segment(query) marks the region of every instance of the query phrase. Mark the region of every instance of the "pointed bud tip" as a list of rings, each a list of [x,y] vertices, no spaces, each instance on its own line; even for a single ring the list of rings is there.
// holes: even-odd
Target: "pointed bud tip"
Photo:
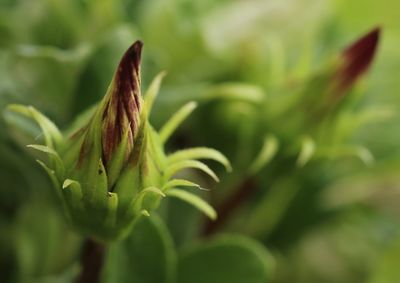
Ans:
[[[120,65],[121,66],[125,61],[125,63],[129,63],[132,62],[135,69],[138,70],[140,66],[141,56],[141,54],[143,46],[143,42],[139,40],[137,40],[131,45],[125,53],[121,60]]]
[[[140,68],[141,54],[143,43],[140,41],[135,41],[127,50],[124,54],[118,66],[110,96],[103,113],[102,141],[103,151],[103,158],[106,164],[109,162],[116,149],[123,139],[124,133],[128,133],[127,157],[129,155],[139,128],[140,122],[140,114],[142,109]]]
[[[338,86],[339,90],[345,90],[352,86],[357,79],[364,73],[367,71],[376,53],[377,48],[381,31],[381,27],[376,27],[365,35],[360,38],[347,48],[343,51],[342,55],[344,60],[343,65],[339,68],[338,73],[339,84]]]
[[[142,41],[138,40],[131,45],[124,54],[119,64],[118,68],[119,74],[120,72],[120,77],[125,78],[134,75],[138,75],[140,69],[141,55],[143,45]]]

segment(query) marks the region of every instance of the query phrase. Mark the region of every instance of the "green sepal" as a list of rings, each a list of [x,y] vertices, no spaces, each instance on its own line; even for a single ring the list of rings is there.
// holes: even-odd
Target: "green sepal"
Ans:
[[[154,209],[154,203],[149,203],[149,200],[146,200],[146,197],[151,197],[150,200],[153,200],[157,202],[157,201],[160,197],[164,197],[166,196],[161,190],[156,187],[149,187],[144,189],[138,194],[136,196],[132,201],[126,213],[128,216],[138,215],[142,210],[150,211]]]
[[[200,185],[197,184],[187,180],[181,179],[173,179],[169,181],[162,187],[162,191],[165,192],[175,187],[182,187],[180,186],[187,187],[195,187],[201,189]]]
[[[125,159],[126,159],[126,147],[128,143],[128,132],[129,131],[125,130],[120,144],[119,144],[110,161],[107,165],[107,167],[108,187],[111,188],[115,183],[123,168]]]
[[[197,103],[192,101],[187,103],[172,116],[164,125],[160,130],[159,133],[162,144],[165,144],[169,138],[179,126],[194,110],[197,106]]]
[[[142,185],[141,175],[139,169],[131,167],[126,167],[121,173],[114,187],[111,188],[111,191],[117,194],[119,199],[118,211],[118,215],[124,215],[130,204],[133,198],[140,192]]]
[[[82,174],[80,180],[85,180],[81,183],[82,187],[83,199],[86,209],[87,208],[92,211],[94,218],[101,219],[104,215],[107,208],[106,200],[108,191],[108,185],[106,172],[103,164],[101,159],[97,159],[97,167],[94,167],[95,164],[92,164],[87,171],[82,171],[87,174]],[[97,213],[101,213],[98,216]]]
[[[205,164],[199,161],[195,160],[183,160],[185,161],[180,161],[172,164],[168,166],[168,167],[165,171],[165,179],[168,180],[175,174],[182,170],[190,168],[198,169],[202,171],[211,177],[217,182],[219,182],[219,179],[217,175]]]
[[[203,147],[198,147],[196,148],[192,148],[180,150],[168,156],[168,162],[171,164],[181,161],[193,159],[208,159],[216,161],[220,163],[225,167],[227,171],[231,171],[233,169],[232,168],[229,161],[223,154],[216,150],[211,148]]]
[[[192,205],[201,211],[211,219],[214,220],[217,218],[217,214],[215,210],[205,201],[201,198],[196,195],[183,190],[177,189],[172,189],[167,192],[166,191],[167,196],[174,197],[178,198]]]
[[[27,145],[28,148],[31,148],[45,153],[48,154],[49,159],[52,166],[57,176],[62,179],[65,173],[65,170],[64,165],[58,153],[53,149],[47,146],[42,145],[30,144],[32,145]]]
[[[61,197],[60,190],[61,187],[54,170],[49,168],[44,162],[40,160],[36,160],[46,172],[49,176],[52,182],[52,183],[60,197]]]
[[[154,102],[157,96],[163,79],[166,75],[166,71],[163,71],[158,74],[153,80],[147,90],[144,97],[145,97],[144,102],[144,108],[146,109],[147,115],[150,115],[153,105]]]
[[[70,209],[69,210],[72,215],[71,216],[75,218],[73,219],[78,219],[82,217],[83,208],[82,197],[83,197],[82,193],[82,189],[80,183],[74,180],[70,179],[66,179],[63,183],[62,188],[62,192],[65,198],[67,205]]]
[[[118,195],[116,193],[112,193],[110,191],[107,195],[107,215],[105,219],[105,224],[108,228],[112,230],[116,225],[117,219],[118,199]]]
[[[58,148],[62,143],[63,137],[61,133],[52,121],[51,122],[48,118],[38,111],[32,106],[25,106],[16,104],[8,105],[8,109],[17,113],[19,113],[34,120],[40,127],[42,131],[45,138],[45,144],[49,147],[54,148]]]

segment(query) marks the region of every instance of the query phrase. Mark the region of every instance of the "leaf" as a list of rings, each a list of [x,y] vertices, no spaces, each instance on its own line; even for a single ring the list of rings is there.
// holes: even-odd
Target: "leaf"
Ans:
[[[141,211],[142,209],[143,204],[145,196],[149,194],[154,194],[163,197],[167,196],[161,191],[161,190],[155,187],[150,187],[143,189],[138,195],[132,202],[131,206],[128,213],[130,213],[134,214],[135,211]]]
[[[162,81],[166,74],[165,70],[164,72],[159,73],[153,80],[148,88],[144,97],[145,101],[145,107],[147,111],[147,115],[150,115],[153,105],[154,102],[158,94]]]
[[[108,210],[107,215],[105,222],[111,229],[115,226],[116,222],[117,213],[118,205],[118,196],[116,193],[108,192],[107,197]]]
[[[165,171],[165,175],[167,180],[169,179],[175,174],[183,169],[192,168],[198,169],[204,172],[210,176],[217,182],[219,182],[219,178],[217,176],[208,166],[201,162],[196,160],[185,160],[169,165]]]
[[[311,137],[307,136],[306,136],[301,139],[301,147],[300,151],[296,164],[298,167],[302,167],[306,165],[310,160],[313,156],[315,152],[315,146],[316,148],[315,142]]]
[[[173,179],[169,181],[162,187],[162,191],[167,191],[172,188],[177,187],[183,186],[186,187],[196,187],[201,189],[201,188],[198,184],[182,179]]]
[[[8,110],[13,111],[19,113],[36,121],[42,130],[45,138],[46,145],[50,147],[54,147],[53,142],[54,140],[55,145],[60,145],[63,138],[61,133],[55,125],[46,117],[38,111],[32,106],[26,106],[13,104],[8,106]]]
[[[184,252],[179,258],[178,278],[177,283],[265,283],[270,281],[271,271],[273,263],[271,257],[262,245],[248,238],[240,236],[225,236],[214,240],[200,244]]]
[[[398,241],[393,245],[393,243],[383,254],[376,262],[378,263],[373,270],[371,278],[367,283],[390,283],[397,282],[400,276],[400,271],[398,267],[400,259],[400,241],[396,240]]]
[[[218,162],[225,166],[225,167],[227,171],[231,171],[233,169],[232,168],[229,161],[223,154],[216,150],[211,148],[201,147],[197,147],[199,148],[192,148],[188,149],[180,150],[168,156],[168,159],[170,163],[172,163],[189,159],[210,159]]]
[[[159,132],[161,142],[164,143],[166,142],[176,129],[191,113],[197,106],[197,102],[190,102],[186,104],[168,120]]]
[[[111,245],[105,261],[105,265],[102,283],[130,282],[131,283],[170,283],[174,282],[176,261],[176,256],[172,240],[163,222],[158,218],[153,216],[151,217],[143,217],[134,225],[132,233],[124,240]]]
[[[255,159],[250,167],[249,172],[252,174],[256,174],[260,169],[261,171],[262,167],[269,163],[273,158],[277,152],[279,147],[279,143],[276,137],[272,135],[269,135],[264,138],[264,141],[261,149],[256,159]]]
[[[25,206],[21,207],[18,217],[15,221],[14,226],[15,232],[15,245],[18,258],[18,282],[34,282],[36,278],[43,277],[58,273],[62,270],[66,270],[70,264],[75,261],[76,256],[79,252],[80,243],[81,239],[76,234],[71,232],[60,210],[56,206],[52,205],[44,197],[30,202]]]
[[[74,180],[70,179],[66,179],[63,184],[62,187],[63,190],[70,190],[73,192],[74,196],[74,198],[78,201],[80,201],[82,197],[82,194],[81,187],[80,183]]]
[[[248,102],[260,103],[264,99],[265,95],[262,89],[258,86],[247,84],[230,82],[221,84],[211,87],[205,95],[205,98],[210,99],[217,99],[219,98],[235,100],[242,100]]]
[[[50,169],[45,163],[40,160],[36,160],[47,173],[49,176],[52,183],[55,188],[57,193],[60,197],[61,199],[60,184],[55,174],[54,170]]]
[[[294,199],[298,194],[300,187],[289,178],[282,181],[275,181],[276,183],[262,196],[260,196],[258,202],[252,205],[251,213],[246,218],[246,222],[243,229],[245,229],[247,234],[256,237],[266,237],[275,231],[276,226],[280,224],[287,211],[292,204]]]
[[[214,220],[217,218],[217,214],[215,210],[209,204],[199,197],[198,196],[183,190],[176,189],[172,189],[167,192],[167,196],[175,197],[180,199],[188,203],[189,203],[201,211],[211,219]]]
[[[336,159],[346,157],[355,157],[359,159],[367,166],[371,166],[375,163],[375,159],[373,155],[369,150],[369,149],[363,146],[357,145],[344,145],[342,146],[336,146],[329,148],[323,148],[317,152],[319,158],[320,157],[326,157]]]
[[[50,158],[50,161],[54,161],[53,166],[54,164],[56,172],[60,175],[63,175],[64,173],[64,165],[58,153],[53,149],[47,146],[42,145],[30,144],[32,145],[27,145],[28,148],[30,148],[49,154]]]

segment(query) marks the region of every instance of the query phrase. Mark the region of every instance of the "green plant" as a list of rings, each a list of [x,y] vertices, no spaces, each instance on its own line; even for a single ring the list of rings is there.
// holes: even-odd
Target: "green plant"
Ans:
[[[209,167],[196,159],[212,159],[222,163],[230,171],[229,161],[218,151],[208,148],[194,148],[182,150],[169,155],[164,154],[164,145],[177,127],[195,109],[196,103],[188,103],[170,119],[158,133],[150,125],[147,120],[164,74],[158,75],[149,88],[145,101],[142,100],[140,86],[140,58],[142,43],[137,41],[126,52],[121,61],[107,93],[103,100],[89,115],[85,115],[88,119],[80,119],[64,136],[53,123],[34,108],[17,105],[13,105],[8,108],[37,122],[43,132],[45,145],[35,144],[27,146],[44,153],[48,156],[49,162],[38,161],[49,175],[67,211],[72,224],[85,235],[104,241],[116,239],[127,234],[134,221],[142,215],[149,216],[149,212],[157,207],[162,197],[169,196],[176,197],[191,203],[212,218],[216,218],[215,211],[194,194],[178,189],[178,187],[191,187],[200,188],[198,184],[182,179],[171,179],[175,174],[187,168],[195,168],[203,171],[218,182],[218,178]]]

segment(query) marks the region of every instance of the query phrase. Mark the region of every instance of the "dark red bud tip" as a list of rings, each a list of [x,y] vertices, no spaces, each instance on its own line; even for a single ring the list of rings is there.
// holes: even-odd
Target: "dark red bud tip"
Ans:
[[[339,69],[337,73],[338,89],[340,91],[344,91],[351,87],[360,76],[367,71],[375,55],[379,40],[380,34],[380,27],[377,27],[359,39],[354,43],[344,50],[342,54],[344,60],[343,64]]]
[[[141,55],[142,48],[143,46],[143,42],[139,40],[138,40],[131,45],[125,53],[122,58],[119,66],[120,68],[127,67],[124,71],[128,72],[134,70],[138,71],[140,67]]]
[[[141,103],[141,94],[140,87],[141,83],[140,74],[140,70],[141,52],[143,44],[141,41],[137,41],[130,46],[123,56],[118,66],[110,96],[103,114],[103,130],[102,135],[103,155],[105,163],[109,161],[112,155],[120,143],[125,132],[128,132],[128,147],[127,152],[128,156],[139,127],[140,121]]]
[[[119,64],[117,74],[117,80],[125,82],[125,87],[132,89],[136,88],[135,82],[132,80],[136,78],[139,80],[137,83],[140,83],[140,76],[139,74],[140,70],[141,54],[143,44],[141,41],[137,41],[130,46],[123,56]],[[125,89],[128,91],[130,89]]]

